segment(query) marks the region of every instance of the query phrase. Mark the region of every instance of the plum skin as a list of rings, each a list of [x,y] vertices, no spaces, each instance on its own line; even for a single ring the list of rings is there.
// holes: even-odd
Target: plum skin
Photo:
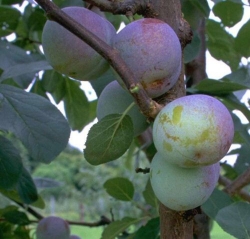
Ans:
[[[136,79],[140,82],[150,97],[153,98],[157,97],[167,92],[177,81],[181,70],[181,57],[182,59],[181,46],[178,37],[170,26],[161,20],[149,18],[145,18],[133,22],[129,24],[116,35],[113,39],[113,47],[117,49],[125,62],[135,75]]]
[[[50,217],[46,217],[39,221],[36,231],[36,233],[37,239],[69,239],[70,237],[70,230],[69,225],[66,221],[59,217],[53,216],[48,216]]]
[[[93,49],[79,38],[57,23],[53,21],[48,20],[44,27],[42,35],[42,43],[45,56],[48,61],[55,70],[61,73],[76,79],[79,80],[91,80],[96,78],[106,71],[109,66],[106,60]],[[108,44],[111,44],[111,40],[116,33],[115,29],[111,23],[97,14],[83,7],[67,7],[62,9],[64,12],[97,36]]]
[[[71,235],[69,239],[81,239],[79,236],[75,235]]]
[[[220,171],[220,164],[218,163],[207,166],[202,167],[190,168],[184,168],[174,164],[167,162],[164,157],[160,153],[156,153],[151,163],[150,174],[150,179],[153,190],[156,196],[161,203],[167,207],[173,210],[178,211],[183,211],[192,209],[197,207],[201,205],[209,198],[213,191],[216,186],[219,177]]]
[[[153,139],[157,151],[164,155],[167,161],[183,167],[191,167],[209,165],[217,162],[226,155],[232,143],[234,135],[234,127],[232,118],[226,107],[218,100],[213,97],[205,95],[192,95],[179,98],[166,105],[157,116],[154,122],[153,129]]]
[[[99,97],[97,105],[97,116],[98,120],[100,120],[106,116],[110,114],[121,114],[127,109],[130,104],[134,102],[133,98],[127,90],[122,88],[117,81],[112,81],[104,88]],[[137,136],[141,134],[149,125],[146,118],[140,111],[139,107],[135,104],[132,108],[128,113],[132,120],[134,128],[134,135]]]

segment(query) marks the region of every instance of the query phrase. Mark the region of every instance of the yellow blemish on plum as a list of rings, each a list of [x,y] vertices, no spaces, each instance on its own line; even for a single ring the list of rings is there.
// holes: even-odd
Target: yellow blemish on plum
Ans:
[[[210,133],[209,134],[210,130],[208,129],[205,130],[201,133],[202,134],[193,139],[187,138],[183,140],[183,144],[186,146],[193,145],[197,145],[204,142],[205,141],[209,139]]]
[[[171,135],[167,133],[165,133],[167,138],[172,139],[170,140],[176,141],[180,139],[179,137]]]
[[[167,114],[163,113],[164,114],[161,114],[159,119],[159,123],[163,124],[166,123],[172,123],[170,118]]]
[[[167,151],[172,152],[173,150],[172,145],[171,144],[166,142],[165,140],[163,143],[163,146]]]
[[[178,124],[180,122],[183,109],[183,106],[176,106],[173,110],[172,121],[174,125]]]

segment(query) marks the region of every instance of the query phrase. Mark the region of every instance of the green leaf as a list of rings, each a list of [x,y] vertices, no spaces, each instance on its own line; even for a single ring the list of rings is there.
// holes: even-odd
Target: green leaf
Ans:
[[[8,42],[2,41],[0,41],[0,53],[1,51],[0,58],[0,68],[4,70],[5,70],[13,66],[20,64],[27,63],[27,64],[32,62],[37,61],[37,54],[35,58],[33,54],[27,54],[25,50],[12,44]],[[27,88],[34,78],[35,74],[33,73],[29,73],[27,74],[18,76],[13,79],[19,86],[23,88]],[[41,58],[43,56],[39,55],[40,59]]]
[[[88,135],[86,144],[86,148],[84,152],[85,157],[88,162],[93,165],[97,165],[112,161],[118,158],[124,154],[129,147],[133,139],[133,124],[131,118],[127,115],[111,114],[113,115],[108,115],[101,120],[91,128]]]
[[[250,88],[250,73],[248,68],[243,66],[244,67],[242,67],[231,73],[225,76],[224,77],[224,78],[236,83],[241,84],[239,85],[243,85],[249,88]]]
[[[250,207],[249,203],[243,202],[239,202],[232,204],[229,206],[225,207],[219,211],[216,217],[216,220],[219,225],[228,233],[229,233],[239,239],[250,239],[250,216],[249,218],[250,212]]]
[[[195,33],[193,37],[192,42],[185,47],[184,50],[184,63],[186,63],[190,62],[195,59],[195,58],[199,52],[200,51],[200,47],[201,43],[200,39],[197,33]]]
[[[41,80],[43,88],[48,92],[51,93],[54,99],[57,104],[62,100],[65,95],[66,83],[66,77],[59,73],[53,70],[49,70],[45,71],[42,77],[42,80]]]
[[[39,61],[37,61],[26,63],[17,64],[9,67],[5,69],[0,78],[0,82],[6,79],[11,78],[25,74],[30,73],[35,73],[42,70],[47,70],[52,69],[52,68],[47,61],[43,60]]]
[[[244,144],[241,147],[241,148],[235,150],[234,152],[238,154],[238,155],[235,165],[234,163],[234,168],[239,175],[246,171],[248,169],[250,162],[249,158],[250,150],[249,146]]]
[[[157,239],[159,238],[160,226],[160,221],[159,217],[155,218],[154,218],[148,221],[146,225],[141,227],[136,233],[133,239]]]
[[[158,204],[158,199],[156,198],[151,185],[150,180],[148,180],[148,181],[145,188],[143,192],[143,196],[146,202],[147,203],[152,206],[152,207],[157,208]]]
[[[241,55],[246,57],[247,59],[250,55],[250,43],[249,45],[250,39],[250,33],[249,35],[250,29],[250,20],[244,24],[239,31],[236,38],[235,43],[235,47],[241,54]]]
[[[17,184],[17,191],[20,197],[25,204],[29,204],[33,203],[38,200],[38,196],[36,187],[30,174],[23,166],[23,170],[21,175]]]
[[[4,189],[8,189],[13,187],[17,183],[22,171],[23,166],[21,156],[20,156],[18,151],[9,140],[0,135],[0,188]]]
[[[21,212],[17,210],[11,210],[13,211],[9,211],[3,214],[3,217],[9,222],[13,224],[22,225],[26,225],[30,224],[30,221],[26,214],[23,212]]]
[[[247,89],[249,88],[245,86],[240,84],[229,81],[224,78],[224,81],[220,80],[206,79],[201,81],[196,85],[192,88],[197,90],[199,90],[198,91],[210,94],[218,95],[221,94],[227,94],[235,91]]]
[[[221,19],[222,23],[226,26],[231,27],[238,23],[240,21],[241,21],[244,11],[243,6],[241,3],[237,3],[230,1],[222,1],[224,2],[220,2],[214,5],[213,10],[214,14]]]
[[[0,129],[12,132],[19,138],[26,147],[31,155],[35,160],[47,163],[51,162],[67,145],[70,133],[70,129],[67,122],[59,110],[47,100],[44,98],[35,94],[29,93],[14,87],[2,84],[0,87]]]
[[[215,189],[212,194],[206,202],[202,205],[202,209],[211,219],[215,219],[216,216],[219,210],[233,203],[232,199],[229,196],[229,195],[222,191],[215,188]]]
[[[120,177],[116,177],[108,180],[104,183],[104,187],[109,195],[115,198],[116,199],[124,201],[131,201],[133,200],[134,192],[134,186],[132,183],[132,182],[125,178]]]
[[[226,105],[226,107],[230,109],[230,110],[234,110],[236,109],[242,112],[248,120],[250,123],[250,112],[248,108],[245,104],[241,103],[234,94],[227,94],[229,95],[219,96],[217,97],[222,103]]]
[[[18,10],[18,9],[8,6],[2,6],[4,5],[0,6],[0,37],[7,36],[14,32],[18,24],[19,19],[21,15],[21,14]]]
[[[210,12],[210,9],[208,4],[206,0],[190,0],[190,2],[198,11],[199,9],[199,11],[203,17],[208,17]]]
[[[230,66],[232,70],[236,70],[238,67],[240,62],[241,56],[236,50],[234,47],[235,41],[235,40],[232,35],[229,34],[221,25],[221,24],[213,20],[208,19],[206,22],[206,32],[208,37],[207,44],[208,49],[211,55],[218,60],[222,60],[225,63]]]
[[[141,221],[143,219],[141,218],[134,218],[126,217],[121,220],[115,221],[109,224],[104,230],[102,234],[102,235],[101,239],[114,239],[121,233],[125,231],[128,227]]]
[[[89,122],[90,124],[89,118],[89,114],[90,108],[89,103],[85,94],[83,90],[80,89],[80,84],[78,81],[70,80],[69,77],[66,81],[65,94],[63,99],[64,101],[64,107],[66,115],[67,118],[72,129],[72,130],[76,130],[81,131]]]

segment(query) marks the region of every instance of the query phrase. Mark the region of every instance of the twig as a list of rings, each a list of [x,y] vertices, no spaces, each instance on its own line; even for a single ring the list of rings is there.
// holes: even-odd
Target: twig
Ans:
[[[26,204],[20,203],[18,202],[13,200],[14,202],[23,208],[32,215],[39,220],[40,220],[44,217],[42,215],[29,206],[25,205]]]
[[[226,191],[231,195],[235,194],[236,193],[244,187],[250,183],[250,166],[246,171],[237,177],[230,185],[226,186],[225,191]]]
[[[49,0],[36,0],[37,3],[43,8],[50,20],[55,21],[80,38],[87,44],[95,50],[109,62],[109,63],[116,71],[123,80],[126,86],[130,91],[140,108],[143,114],[147,116],[150,119],[154,119],[162,107],[161,105],[149,98],[146,92],[140,83],[136,80],[135,76],[131,70],[127,66],[121,57],[118,51],[112,47],[107,44],[98,37],[84,27],[69,16],[58,7],[54,3]],[[132,90],[136,88],[140,89],[137,92]]]
[[[240,196],[243,199],[249,202],[250,202],[250,194],[244,190],[242,189],[236,192],[236,194]],[[232,184],[232,181],[229,179],[223,176],[220,176],[219,179],[219,184],[220,184],[226,187]],[[227,194],[228,192],[226,190],[226,188],[224,190]]]
[[[140,168],[136,168],[135,172],[137,173],[141,173],[146,174],[150,172],[150,168],[146,168],[144,169]]]

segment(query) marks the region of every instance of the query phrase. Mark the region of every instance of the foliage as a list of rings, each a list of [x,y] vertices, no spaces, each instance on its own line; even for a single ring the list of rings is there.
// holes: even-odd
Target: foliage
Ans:
[[[31,238],[30,228],[34,227],[29,219],[33,217],[21,208],[31,206],[37,210],[45,207],[43,199],[47,201],[52,194],[60,205],[64,198],[76,198],[89,208],[88,215],[94,214],[92,219],[96,219],[99,211],[114,220],[103,231],[102,238],[159,238],[158,203],[154,195],[147,175],[135,174],[134,169],[138,167],[149,167],[145,156],[156,153],[152,144],[148,149],[148,153],[144,154],[138,139],[133,139],[133,127],[129,117],[122,115],[110,115],[94,125],[89,134],[83,154],[69,148],[63,151],[67,145],[71,130],[81,131],[96,118],[96,100],[90,101],[78,81],[54,71],[45,59],[41,47],[41,37],[46,18],[43,10],[36,4],[21,0],[2,0],[0,7],[0,151],[0,238]],[[197,31],[199,20],[204,18],[206,23],[206,44],[208,52],[216,59],[222,61],[230,67],[231,73],[219,79],[206,79],[187,89],[188,94],[206,94],[216,97],[229,109],[233,117],[235,129],[234,143],[240,146],[237,150],[230,152],[238,155],[234,166],[224,161],[220,175],[232,180],[246,171],[249,166],[249,147],[250,143],[249,130],[250,113],[248,105],[242,103],[238,93],[250,89],[249,59],[250,55],[250,21],[245,22],[235,36],[230,33],[230,29],[240,22],[247,7],[241,0],[216,0],[211,8],[206,0],[182,0],[182,8],[185,19],[190,23],[194,34],[193,42],[184,49],[184,63],[189,63],[196,58],[201,48],[201,40]],[[202,210],[213,220],[217,222],[224,230],[237,238],[250,238],[249,217],[250,206],[239,195],[231,197],[223,192],[223,188],[219,185],[208,201],[202,206]],[[110,69],[90,84],[99,96],[104,87],[115,78],[114,72]],[[106,18],[118,29],[122,22],[129,23],[128,19],[124,16],[105,13]],[[59,7],[76,5],[83,6],[83,0],[54,0]],[[240,111],[249,122],[243,124],[238,116],[234,114],[235,110]],[[64,105],[65,117],[58,109],[55,104],[61,103]],[[212,19],[210,13],[218,17],[216,20]],[[243,188],[248,192],[250,187]],[[112,207],[112,213],[108,212]]]

